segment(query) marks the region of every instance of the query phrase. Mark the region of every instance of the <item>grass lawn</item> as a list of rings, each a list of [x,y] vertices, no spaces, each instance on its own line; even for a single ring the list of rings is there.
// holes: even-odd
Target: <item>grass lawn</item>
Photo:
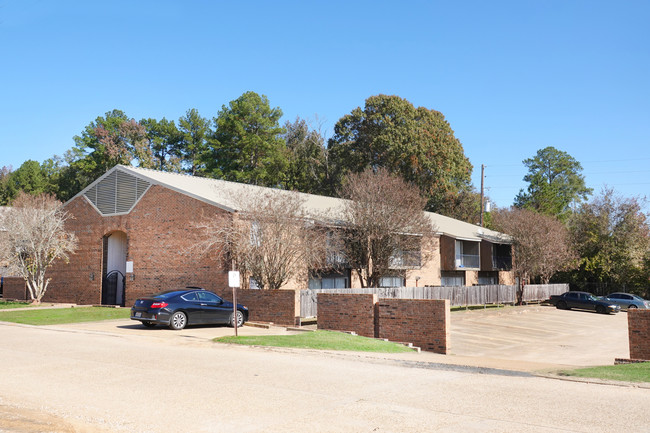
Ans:
[[[126,308],[83,307],[76,307],[72,308],[61,308],[43,309],[27,311],[0,311],[0,321],[10,322],[34,325],[46,325],[72,323],[98,321],[125,318],[130,318],[130,309]]]
[[[22,308],[29,307],[33,304],[27,302],[11,301],[4,300],[0,299],[0,309]]]
[[[230,336],[217,338],[213,341],[219,342],[249,345],[283,347],[328,350],[356,351],[394,353],[403,352],[412,352],[413,350],[403,345],[375,339],[351,335],[344,333],[328,331],[315,331],[313,332],[306,332],[294,335],[266,336]]]
[[[567,376],[580,377],[633,382],[650,382],[650,362],[643,362],[645,363],[623,364],[611,366],[594,367],[571,370],[560,371],[558,375]]]

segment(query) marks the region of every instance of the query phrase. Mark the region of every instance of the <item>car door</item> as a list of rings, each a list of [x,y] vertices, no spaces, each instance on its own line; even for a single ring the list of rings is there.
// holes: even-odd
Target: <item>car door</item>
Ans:
[[[206,291],[196,292],[201,304],[202,312],[204,320],[204,323],[228,323],[229,318],[232,311],[232,307],[226,306],[222,299],[214,293]]]
[[[565,300],[569,308],[582,308],[580,302],[579,297],[580,293],[570,292],[565,295],[566,296]]]
[[[620,306],[623,307],[623,300],[622,295],[618,294],[611,294],[606,298],[607,300],[608,301],[612,303]]]
[[[579,296],[580,302],[580,308],[588,310],[596,310],[596,304],[590,295],[586,293],[580,293],[580,298]]]
[[[182,301],[182,307],[188,315],[188,324],[197,324],[204,323],[204,318],[201,303],[196,293],[197,292],[190,292],[181,296]]]

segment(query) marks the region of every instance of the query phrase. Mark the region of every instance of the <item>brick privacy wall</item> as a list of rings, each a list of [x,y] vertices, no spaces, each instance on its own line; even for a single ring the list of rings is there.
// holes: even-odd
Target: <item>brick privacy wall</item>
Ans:
[[[30,299],[25,280],[21,277],[4,277],[3,282],[3,298],[5,299],[26,300]]]
[[[375,322],[375,305],[378,299],[377,294],[337,294],[319,293],[317,296],[318,317],[317,324],[318,329],[345,331],[351,331],[363,336],[370,337],[376,337]]]
[[[216,207],[161,186],[153,185],[144,195],[132,211],[126,215],[102,217],[82,195],[66,204],[66,210],[74,217],[66,223],[66,228],[77,234],[79,248],[67,264],[59,261],[49,270],[47,276],[52,279],[44,300],[56,302],[74,302],[78,304],[101,304],[101,290],[103,271],[103,237],[114,231],[126,232],[127,238],[127,261],[133,261],[135,272],[126,274],[125,289],[125,305],[130,307],[138,297],[169,289],[190,286],[199,286],[211,290],[227,287],[227,270],[225,264],[202,254],[192,247],[200,242],[202,233],[194,224],[216,215],[227,216],[231,215]]]
[[[237,289],[237,303],[246,306],[249,310],[249,321],[268,322],[283,325],[295,326],[299,324],[299,307],[299,292],[291,290],[271,290]],[[227,300],[232,302],[232,288],[220,288],[215,291],[218,295]]]
[[[424,350],[448,355],[450,340],[450,305],[449,300],[420,300],[398,299],[382,299],[377,303],[378,327],[378,337],[387,339],[391,341],[410,342]]]
[[[634,360],[646,360],[650,361],[650,310],[628,309],[628,330],[629,340],[630,358]]]

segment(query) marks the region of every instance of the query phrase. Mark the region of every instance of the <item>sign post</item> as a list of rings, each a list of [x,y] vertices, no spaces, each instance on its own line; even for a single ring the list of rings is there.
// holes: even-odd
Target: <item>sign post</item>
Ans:
[[[238,321],[237,298],[237,290],[240,286],[240,275],[239,271],[229,271],[228,276],[229,285],[233,291],[233,320],[234,324],[235,336],[238,336]]]

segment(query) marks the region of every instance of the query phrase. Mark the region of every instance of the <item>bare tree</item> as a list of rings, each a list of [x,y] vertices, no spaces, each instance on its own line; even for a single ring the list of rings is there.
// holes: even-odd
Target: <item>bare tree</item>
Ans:
[[[381,168],[377,170],[368,169],[362,173],[349,175],[340,194],[349,200],[345,206],[343,218],[347,225],[343,230],[344,236],[343,242],[348,263],[357,274],[363,287],[377,287],[382,276],[388,275],[390,271],[397,263],[418,266],[430,259],[421,246],[424,237],[432,236],[434,229],[433,224],[423,210],[426,205],[426,199],[422,198],[417,187],[408,184],[398,177],[390,174],[386,169]]]
[[[496,229],[512,236],[515,250],[513,268],[516,275],[524,282],[538,277],[542,283],[547,284],[556,272],[567,269],[575,261],[575,255],[570,246],[568,230],[564,224],[556,218],[526,209],[511,208],[506,210],[500,209],[492,212],[493,224]]]
[[[71,217],[63,208],[63,204],[50,195],[44,194],[34,196],[21,192],[14,201],[11,209],[3,214],[1,225],[5,230],[0,237],[0,252],[14,270],[22,276],[25,280],[33,303],[39,303],[47,290],[50,279],[46,277],[46,272],[55,260],[60,259],[68,261],[68,254],[75,252],[77,243],[76,236],[64,229],[65,221]]]
[[[206,250],[225,256],[233,262],[233,268],[237,268],[242,274],[246,282],[250,276],[261,289],[279,289],[292,279],[307,278],[307,269],[320,268],[326,259],[327,230],[313,221],[304,209],[304,200],[299,193],[276,190],[261,192],[257,190],[236,198],[240,210],[233,215],[228,214],[202,222],[199,226],[205,230],[205,241],[202,246]]]

